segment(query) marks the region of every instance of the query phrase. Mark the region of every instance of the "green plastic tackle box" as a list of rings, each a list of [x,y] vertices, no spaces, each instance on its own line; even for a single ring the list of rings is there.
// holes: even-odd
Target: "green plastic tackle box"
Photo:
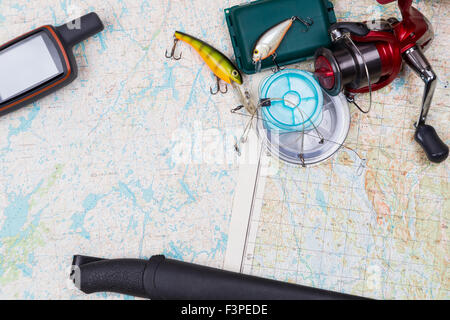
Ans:
[[[255,43],[265,31],[282,21],[295,16],[303,18],[311,17],[314,22],[308,32],[302,32],[305,26],[295,21],[277,51],[277,64],[282,65],[293,64],[313,57],[316,50],[321,47],[329,47],[331,42],[328,32],[329,27],[336,22],[333,4],[327,0],[259,0],[225,9],[225,15],[232,42],[233,47],[238,66],[245,74],[255,74],[255,66],[252,61],[252,53]],[[263,69],[275,66],[272,59],[268,58],[261,63]]]

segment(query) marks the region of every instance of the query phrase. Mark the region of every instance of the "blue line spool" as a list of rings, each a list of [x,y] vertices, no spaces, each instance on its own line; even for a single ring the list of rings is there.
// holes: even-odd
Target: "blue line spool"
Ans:
[[[307,131],[319,126],[322,120],[323,94],[322,90],[319,84],[309,72],[296,69],[287,69],[272,75],[263,81],[260,87],[260,95],[261,99],[269,98],[273,99],[270,106],[262,108],[262,114],[266,129],[284,132]]]

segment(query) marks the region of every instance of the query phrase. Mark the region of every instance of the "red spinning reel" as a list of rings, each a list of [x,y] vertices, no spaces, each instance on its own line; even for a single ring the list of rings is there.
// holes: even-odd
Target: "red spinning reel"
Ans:
[[[425,16],[412,6],[412,0],[398,0],[398,4],[402,14],[403,20],[399,21],[395,18],[362,23],[344,22],[334,24],[330,29],[330,33],[333,43],[332,49],[322,48],[316,52],[315,73],[323,89],[332,96],[344,91],[349,101],[354,103],[354,96],[359,93],[366,93],[378,90],[390,84],[398,75],[405,61],[421,78],[425,84],[425,89],[420,117],[416,125],[415,140],[421,145],[430,161],[437,163],[443,162],[449,155],[449,147],[441,140],[432,126],[425,124],[437,82],[437,77],[423,53],[431,45],[434,35],[432,26]],[[386,4],[396,0],[376,0],[381,4]]]

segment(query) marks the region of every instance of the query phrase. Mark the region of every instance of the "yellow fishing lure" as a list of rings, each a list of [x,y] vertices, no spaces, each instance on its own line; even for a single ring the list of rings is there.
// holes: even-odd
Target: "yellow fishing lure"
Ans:
[[[208,44],[194,37],[184,33],[177,31],[174,35],[175,39],[185,42],[191,46],[199,53],[201,57],[216,76],[230,85],[234,82],[240,85],[243,83],[241,74],[234,64],[223,54]]]

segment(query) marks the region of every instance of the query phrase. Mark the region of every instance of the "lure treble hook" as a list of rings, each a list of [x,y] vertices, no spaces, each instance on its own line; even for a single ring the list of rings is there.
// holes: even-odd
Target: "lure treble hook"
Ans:
[[[308,32],[310,28],[314,23],[314,21],[311,17],[307,17],[306,19],[301,18],[297,16],[293,16],[292,19],[294,21],[296,20],[303,24],[306,28],[307,29],[300,32]]]
[[[228,92],[228,87],[229,86],[225,85],[225,90],[222,90],[220,83],[220,78],[218,77],[216,77],[216,82],[217,80],[216,86],[216,90],[213,90],[211,86],[210,89],[211,96],[212,95],[217,95],[220,91],[220,93],[225,94]]]
[[[277,56],[277,55],[275,52],[272,56],[272,60],[275,66],[275,67],[272,68],[272,72],[275,73],[279,72],[280,71],[284,70],[284,68],[280,67],[280,66],[276,60]]]
[[[182,57],[182,53],[180,53],[179,57],[175,57],[175,52],[179,39],[175,38],[174,39],[173,47],[172,47],[170,55],[169,55],[167,50],[166,49],[165,57],[169,59],[178,60],[180,60]]]

